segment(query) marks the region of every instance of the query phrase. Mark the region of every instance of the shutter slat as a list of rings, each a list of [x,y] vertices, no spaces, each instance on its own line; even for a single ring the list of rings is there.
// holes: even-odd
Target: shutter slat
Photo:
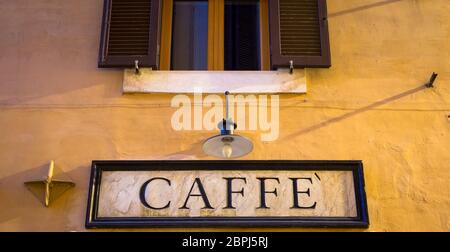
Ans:
[[[150,25],[151,5],[151,0],[112,0],[110,12],[111,17],[109,25],[109,38],[107,50],[107,54],[110,56],[119,55],[139,55],[144,56],[148,54]]]
[[[301,56],[305,55],[314,56],[321,56],[320,31],[318,4],[317,0],[280,0],[280,32],[281,54],[284,56]]]

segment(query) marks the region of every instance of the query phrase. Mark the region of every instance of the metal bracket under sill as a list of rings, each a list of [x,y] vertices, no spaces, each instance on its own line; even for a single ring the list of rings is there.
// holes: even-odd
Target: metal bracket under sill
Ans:
[[[284,69],[276,71],[154,71],[149,68],[140,68],[138,74],[134,69],[128,69],[124,70],[123,93],[193,93],[197,92],[222,94],[226,91],[233,93],[250,93],[255,94],[262,93],[266,94],[277,93],[295,94],[306,93],[307,89],[306,76],[306,69],[297,69],[291,74],[289,69]]]

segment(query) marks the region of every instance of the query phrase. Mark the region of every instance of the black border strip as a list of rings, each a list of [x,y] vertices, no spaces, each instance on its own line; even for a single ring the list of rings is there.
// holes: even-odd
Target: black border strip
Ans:
[[[322,227],[365,228],[369,227],[369,220],[366,196],[362,161],[308,161],[286,160],[260,160],[230,161],[212,161],[208,160],[196,161],[153,160],[155,161],[92,161],[91,175],[85,224],[86,228],[140,228],[163,227]],[[98,217],[99,190],[103,171],[142,171],[145,170],[168,170],[172,171],[189,170],[301,170],[324,170],[349,171],[353,172],[357,210],[357,217],[233,217],[141,217],[125,218],[121,217],[107,218]]]

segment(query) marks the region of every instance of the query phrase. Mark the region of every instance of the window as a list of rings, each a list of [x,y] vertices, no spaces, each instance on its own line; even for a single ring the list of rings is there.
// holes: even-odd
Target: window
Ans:
[[[326,0],[199,0],[195,1],[177,0],[105,0],[105,5],[99,62],[99,67],[133,67],[137,60],[140,66],[163,70],[268,70],[289,67],[291,63],[296,67],[327,67],[331,66],[327,21]]]
[[[259,0],[240,0],[236,1],[230,0],[226,0],[224,14],[225,12],[224,37],[224,65],[225,70],[260,70],[261,47],[260,42],[260,9]]]
[[[207,70],[207,58],[208,36],[208,1],[185,1],[175,0],[173,3],[172,34],[171,59],[171,70]]]

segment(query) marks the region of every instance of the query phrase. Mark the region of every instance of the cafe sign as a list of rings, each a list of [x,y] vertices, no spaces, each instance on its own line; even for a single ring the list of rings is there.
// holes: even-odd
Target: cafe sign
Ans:
[[[361,161],[93,161],[92,166],[86,223],[86,228],[129,227],[219,227],[223,226],[264,227],[367,227],[369,222],[364,187],[363,167]]]

